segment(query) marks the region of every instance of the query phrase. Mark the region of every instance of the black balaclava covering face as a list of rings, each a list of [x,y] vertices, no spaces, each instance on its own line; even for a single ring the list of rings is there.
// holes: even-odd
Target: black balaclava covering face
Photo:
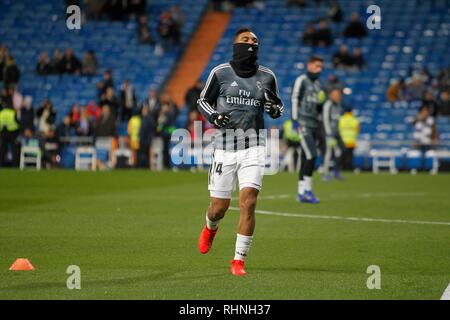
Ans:
[[[315,80],[317,80],[320,76],[321,73],[320,72],[316,73],[315,73],[308,71],[307,70],[307,75],[310,79],[314,81]]]
[[[245,78],[251,77],[256,74],[259,67],[258,62],[258,51],[259,47],[258,45],[243,43],[235,43],[233,46],[233,57],[230,64],[238,76]]]

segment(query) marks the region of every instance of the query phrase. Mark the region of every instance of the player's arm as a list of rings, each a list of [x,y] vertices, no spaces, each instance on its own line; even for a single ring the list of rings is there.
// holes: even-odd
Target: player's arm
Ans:
[[[300,105],[299,104],[303,96],[304,92],[303,76],[299,76],[296,80],[293,87],[292,91],[291,100],[291,119],[293,120],[293,124],[294,126],[298,126],[298,111],[300,107]]]
[[[201,93],[200,98],[197,102],[197,106],[199,111],[209,122],[213,124],[218,128],[224,127],[228,124],[229,120],[229,115],[225,114],[220,114],[212,107],[215,105],[220,92],[220,86],[217,77],[213,69],[209,76],[205,87]]]
[[[270,84],[268,89],[267,87],[264,94],[265,98],[265,111],[269,114],[271,118],[275,119],[281,117],[284,112],[284,106],[280,97],[279,90],[277,83],[275,75],[273,74],[272,82],[271,80]]]
[[[330,100],[329,100],[324,104],[323,109],[323,123],[324,127],[327,137],[329,137],[332,135],[331,122],[331,106],[332,104]]]

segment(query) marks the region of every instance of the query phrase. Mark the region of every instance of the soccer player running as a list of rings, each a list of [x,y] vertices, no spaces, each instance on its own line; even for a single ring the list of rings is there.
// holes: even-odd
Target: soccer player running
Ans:
[[[294,128],[298,130],[301,141],[301,165],[299,175],[297,200],[300,202],[316,204],[320,201],[314,194],[312,190],[312,179],[317,153],[317,131],[321,107],[325,99],[325,94],[319,79],[323,66],[323,58],[316,56],[312,56],[308,59],[307,66],[307,72],[296,79],[292,92],[292,117]]]
[[[264,112],[268,113],[272,118],[278,118],[283,114],[284,110],[279,94],[276,78],[272,71],[258,64],[258,52],[259,46],[258,37],[249,29],[245,28],[237,31],[234,39],[232,60],[216,67],[211,71],[204,89],[198,101],[198,109],[216,128],[214,140],[213,162],[210,168],[208,179],[208,188],[210,192],[210,203],[206,216],[206,225],[203,229],[198,241],[198,247],[201,253],[205,254],[210,250],[220,222],[229,207],[232,193],[236,184],[236,179],[239,180],[240,217],[237,232],[235,255],[230,268],[231,274],[238,276],[245,276],[244,262],[252,243],[255,226],[255,212],[257,197],[262,185],[265,163],[265,137],[258,134],[259,130],[264,128]]]
[[[323,173],[323,180],[327,181],[331,179],[330,172],[331,162],[333,161],[334,165],[333,176],[339,180],[344,180],[340,172],[342,165],[342,155],[345,148],[339,132],[339,122],[343,109],[341,104],[342,98],[341,90],[338,88],[333,88],[329,93],[329,98],[325,103],[323,107],[323,125],[326,136],[326,149],[324,158]]]

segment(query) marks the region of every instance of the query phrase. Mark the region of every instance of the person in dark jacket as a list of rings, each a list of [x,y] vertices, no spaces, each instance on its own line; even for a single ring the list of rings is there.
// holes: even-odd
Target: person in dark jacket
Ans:
[[[139,140],[138,163],[138,167],[143,168],[150,168],[151,163],[150,162],[151,147],[153,138],[155,131],[155,123],[153,115],[151,114],[150,109],[147,105],[143,105],[141,113],[141,126],[139,132]]]
[[[190,88],[187,92],[185,98],[185,104],[189,107],[189,111],[197,111],[197,102],[204,87],[204,83],[200,80],[198,80],[193,87]]]
[[[3,76],[4,88],[8,90],[13,88],[19,83],[20,77],[20,71],[17,66],[15,60],[12,56],[7,56],[6,61],[3,72]]]
[[[27,129],[29,129],[34,132],[34,111],[32,105],[32,97],[27,95],[24,99],[22,106],[19,112],[20,123],[22,131],[23,132]]]
[[[98,137],[112,137],[116,136],[116,126],[114,117],[112,114],[108,105],[103,105],[102,108],[102,112],[100,118],[95,125],[95,136]]]
[[[353,12],[351,17],[351,21],[347,26],[344,32],[345,37],[350,38],[359,38],[366,37],[367,35],[367,31],[364,25],[361,21],[358,14],[359,13]]]
[[[36,66],[36,73],[39,75],[47,75],[51,73],[52,71],[51,63],[47,52],[45,51],[40,54],[38,62]]]
[[[67,48],[63,58],[62,60],[63,70],[64,73],[73,74],[80,74],[82,66],[80,60],[73,54],[73,50],[71,48]]]

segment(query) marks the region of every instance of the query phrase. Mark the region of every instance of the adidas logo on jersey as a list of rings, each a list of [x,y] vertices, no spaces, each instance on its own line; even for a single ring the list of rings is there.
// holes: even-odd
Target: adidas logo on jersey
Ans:
[[[231,87],[237,87],[238,85],[236,81],[234,81],[231,85]]]

